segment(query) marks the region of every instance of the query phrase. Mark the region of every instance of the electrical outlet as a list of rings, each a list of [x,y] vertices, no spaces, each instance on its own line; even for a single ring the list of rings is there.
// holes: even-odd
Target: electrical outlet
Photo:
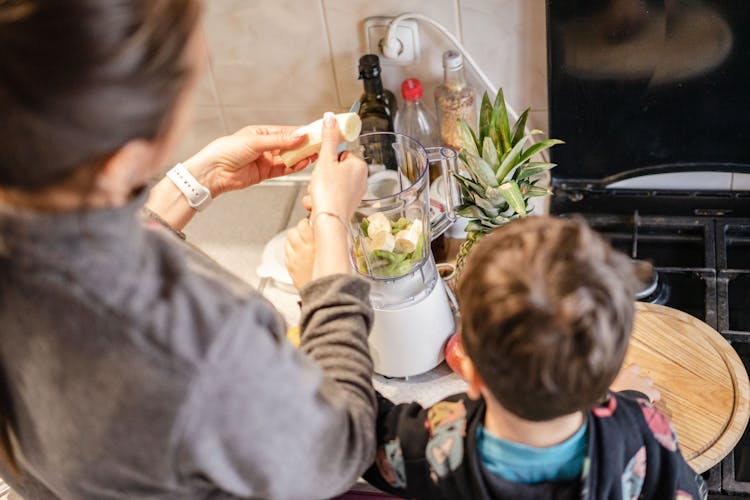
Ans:
[[[401,46],[397,59],[390,59],[385,57],[382,52],[381,45],[386,35],[390,23],[395,17],[389,17],[379,16],[366,18],[364,22],[364,29],[368,52],[379,55],[381,60],[381,64],[398,64],[403,65],[412,64],[418,61],[419,55],[419,35],[418,24],[416,20],[411,19],[401,20],[396,28],[396,36]]]

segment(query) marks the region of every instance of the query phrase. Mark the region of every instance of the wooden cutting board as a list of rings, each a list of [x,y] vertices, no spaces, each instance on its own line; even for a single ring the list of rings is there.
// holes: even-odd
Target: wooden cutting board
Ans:
[[[643,373],[651,377],[663,398],[655,405],[668,415],[676,431],[681,450],[688,463],[698,472],[704,472],[722,460],[736,445],[747,425],[750,409],[750,386],[747,373],[735,350],[717,331],[695,317],[669,307],[638,302],[632,339],[626,357],[625,364],[636,363],[640,365]]]

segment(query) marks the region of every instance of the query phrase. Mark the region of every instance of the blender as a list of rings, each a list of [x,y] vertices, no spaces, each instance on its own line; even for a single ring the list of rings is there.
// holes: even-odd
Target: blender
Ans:
[[[425,148],[415,140],[405,135],[387,132],[362,134],[351,146],[368,164],[370,172],[369,192],[352,218],[351,227],[354,240],[352,256],[354,268],[371,282],[371,300],[374,310],[374,324],[369,339],[369,346],[376,373],[389,377],[407,377],[427,372],[444,360],[444,344],[456,329],[451,301],[455,309],[455,301],[440,277],[430,247],[430,241],[444,232],[455,219],[454,207],[458,190],[454,182],[447,182],[449,194],[439,201],[430,199],[429,172],[431,163],[439,168],[444,179],[451,179],[455,170],[456,152],[449,148]]]

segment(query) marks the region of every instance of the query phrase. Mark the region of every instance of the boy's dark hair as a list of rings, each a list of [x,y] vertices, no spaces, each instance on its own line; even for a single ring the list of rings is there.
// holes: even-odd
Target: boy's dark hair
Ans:
[[[546,217],[530,217],[516,220],[486,236],[477,244],[468,258],[459,284],[458,297],[462,314],[462,344],[487,388],[503,407],[522,418],[535,421],[546,420],[585,409],[603,397],[622,364],[631,332],[634,313],[634,296],[641,272],[627,256],[615,250],[581,220]]]

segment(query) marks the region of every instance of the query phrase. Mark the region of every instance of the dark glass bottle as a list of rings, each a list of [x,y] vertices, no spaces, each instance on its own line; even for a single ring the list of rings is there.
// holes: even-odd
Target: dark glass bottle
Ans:
[[[362,134],[373,132],[394,132],[394,126],[393,122],[397,107],[397,101],[392,92],[383,88],[379,58],[374,54],[366,54],[359,59],[359,79],[363,80],[364,92],[360,98],[358,114],[362,121]],[[394,152],[391,146],[392,140],[366,138],[361,141],[366,156],[383,158],[385,168],[394,170],[398,169]]]

